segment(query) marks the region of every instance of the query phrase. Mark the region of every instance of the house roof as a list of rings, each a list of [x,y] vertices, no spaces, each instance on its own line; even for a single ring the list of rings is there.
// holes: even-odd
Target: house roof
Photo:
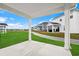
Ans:
[[[64,16],[64,14],[62,14],[58,16],[52,19],[54,20],[62,16]]]
[[[43,22],[37,25],[42,25],[42,24],[46,25],[50,23],[48,22]],[[52,24],[58,24],[60,23],[53,22],[49,22]]]
[[[9,26],[5,23],[0,23],[0,25]]]

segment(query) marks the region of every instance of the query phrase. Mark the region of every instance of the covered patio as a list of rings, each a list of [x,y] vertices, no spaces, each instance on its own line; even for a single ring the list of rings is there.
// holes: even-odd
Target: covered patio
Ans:
[[[28,52],[29,50],[30,49],[34,46],[32,46],[32,41],[34,45],[38,45],[33,47],[37,47],[38,48],[34,48],[34,49],[38,49],[39,44],[40,45],[42,46],[45,45],[45,49],[43,50],[47,49],[46,51],[48,52],[40,52],[43,54],[40,55],[45,55],[47,54],[48,55],[55,55],[53,54],[58,55],[56,54],[61,55],[71,55],[70,50],[71,46],[70,45],[70,30],[69,32],[70,28],[69,30],[70,23],[69,18],[70,20],[70,12],[71,8],[73,8],[75,4],[71,3],[70,4],[66,3],[57,3],[59,4],[55,3],[54,4],[52,3],[46,3],[44,4],[40,3],[42,4],[37,3],[39,4],[28,3],[30,4],[26,3],[27,4],[23,3],[18,3],[20,4],[16,3],[12,3],[8,4],[10,3],[6,3],[4,4],[0,4],[0,9],[3,9],[16,14],[17,15],[24,17],[29,19],[29,39],[28,37],[29,41],[28,39],[28,44],[25,45],[28,47],[31,47],[29,48],[28,48]],[[65,19],[65,31],[64,35],[65,33],[64,42],[64,47],[62,47],[62,48],[58,46],[53,46],[55,45],[52,46],[48,44],[40,43],[36,42],[35,43],[32,39],[33,35],[32,37],[32,19],[36,17],[44,16],[56,13],[61,12],[64,11]],[[31,55],[38,55],[40,54],[34,53],[36,52],[33,52],[37,50],[32,50],[33,54],[28,54],[30,53],[26,54],[29,55],[27,54]],[[59,53],[55,54],[54,50],[55,52],[57,48],[58,52],[61,51],[60,53],[62,54],[57,54]],[[21,48],[23,46],[22,44]],[[17,47],[15,46],[14,46],[15,48]],[[41,50],[40,48],[39,52]],[[6,52],[5,48],[4,49]],[[44,44],[42,45],[40,44]],[[41,48],[43,49],[43,47]],[[50,46],[50,50],[49,48]],[[27,49],[26,47],[25,49]],[[4,53],[3,51],[2,53]],[[6,55],[8,55],[7,53]],[[31,45],[28,45],[29,44]],[[50,52],[51,51],[53,52]],[[43,53],[44,53],[46,54],[44,54]]]

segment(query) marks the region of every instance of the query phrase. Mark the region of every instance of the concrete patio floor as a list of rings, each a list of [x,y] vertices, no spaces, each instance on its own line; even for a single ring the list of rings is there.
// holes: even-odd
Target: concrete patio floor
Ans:
[[[10,46],[6,48],[0,49],[0,56],[71,56],[71,54],[69,50],[65,50],[64,47],[56,46],[57,45],[52,45],[44,43],[33,41],[28,42],[30,41],[25,41],[27,42],[23,42],[12,46]]]

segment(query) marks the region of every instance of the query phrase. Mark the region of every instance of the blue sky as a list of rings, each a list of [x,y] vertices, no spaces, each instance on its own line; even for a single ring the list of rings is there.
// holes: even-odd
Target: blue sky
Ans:
[[[60,12],[58,13],[46,16],[39,17],[32,19],[32,24],[35,25],[40,23],[41,22],[49,21],[51,18],[54,18],[63,14],[65,13],[62,12]]]
[[[18,29],[28,28],[28,20],[29,19],[18,16],[17,15],[4,10],[0,10],[0,23],[7,23],[9,25],[8,28],[15,29],[15,28],[17,29],[20,28]]]
[[[0,23],[7,23],[8,25],[8,27],[6,28],[13,29],[23,29],[28,28],[28,18],[25,18],[18,16],[17,15],[5,10],[0,10]],[[63,12],[58,12],[60,13],[53,14],[46,16],[39,17],[35,18],[32,19],[32,24],[33,26],[39,24],[40,22],[49,21],[49,19],[54,18],[63,14],[65,13]],[[79,4],[77,2],[76,8],[79,9]]]

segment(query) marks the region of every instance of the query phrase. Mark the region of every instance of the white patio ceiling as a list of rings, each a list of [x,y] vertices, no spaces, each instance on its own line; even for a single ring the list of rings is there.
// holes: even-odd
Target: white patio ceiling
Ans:
[[[33,18],[43,16],[48,15],[59,12],[64,11],[65,5],[64,3],[3,3],[5,4],[0,4],[0,9],[4,9],[14,13],[20,16],[31,18]],[[71,8],[75,5],[73,3],[69,5],[70,7],[68,8]]]

